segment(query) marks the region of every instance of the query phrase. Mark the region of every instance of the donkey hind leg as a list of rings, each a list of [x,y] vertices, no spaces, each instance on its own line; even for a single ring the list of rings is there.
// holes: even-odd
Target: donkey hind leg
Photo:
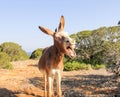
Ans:
[[[44,97],[47,97],[47,89],[46,91],[47,83],[47,76],[48,75],[44,74]]]
[[[53,84],[54,79],[53,76],[48,76],[48,97],[54,97]]]
[[[61,74],[62,73],[58,72],[56,77],[57,89],[57,93],[58,97],[62,97],[61,86]]]

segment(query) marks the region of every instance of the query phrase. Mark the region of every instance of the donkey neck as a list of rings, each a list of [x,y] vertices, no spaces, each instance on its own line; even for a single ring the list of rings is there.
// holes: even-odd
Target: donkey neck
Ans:
[[[59,58],[60,57],[62,57],[63,59],[64,55],[64,54],[58,46],[54,44],[53,46],[55,54],[57,55],[55,56]]]

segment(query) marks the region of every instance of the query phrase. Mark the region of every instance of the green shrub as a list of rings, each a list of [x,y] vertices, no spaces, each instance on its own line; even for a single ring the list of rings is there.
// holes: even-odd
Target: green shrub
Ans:
[[[82,63],[78,61],[65,61],[64,70],[66,71],[79,70],[88,70],[92,68],[93,69],[97,69],[106,68],[106,65],[104,64],[99,64],[101,65],[97,64],[91,66],[91,64]]]
[[[71,62],[65,62],[64,69],[66,71],[79,70],[88,70],[92,67],[91,66],[90,64],[81,63],[77,61],[73,61]]]
[[[93,65],[92,68],[95,69],[99,69],[106,68],[105,64],[95,64],[97,65]]]
[[[33,51],[30,57],[30,59],[39,59],[41,57],[42,53],[42,49],[40,48],[36,49],[38,50]]]
[[[10,57],[10,61],[24,60],[29,58],[29,57],[25,51],[23,50],[22,50],[21,46],[18,45],[18,44],[11,42],[6,42],[2,44],[1,43],[0,48],[1,52],[3,52],[7,53]]]
[[[11,63],[10,65],[10,59],[9,55],[4,52],[0,52],[0,70],[1,68],[6,69],[12,69],[13,67]]]
[[[75,70],[79,69],[79,64],[77,63],[72,64],[74,63],[72,62],[66,62],[64,66],[64,70],[67,71],[71,71],[77,69]]]

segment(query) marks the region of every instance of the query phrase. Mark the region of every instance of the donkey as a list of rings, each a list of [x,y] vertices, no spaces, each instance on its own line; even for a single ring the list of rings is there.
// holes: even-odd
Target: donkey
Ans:
[[[54,78],[56,79],[57,93],[58,97],[61,97],[62,96],[61,87],[61,74],[63,70],[63,62],[64,56],[65,54],[69,56],[71,58],[75,58],[76,54],[74,50],[75,46],[75,40],[74,40],[67,35],[67,34],[63,32],[65,23],[64,16],[61,16],[60,23],[59,22],[58,32],[56,28],[55,32],[52,31],[44,27],[40,26],[39,27],[40,30],[46,34],[47,34],[53,37],[54,43],[53,45],[44,49],[43,50],[42,55],[38,63],[38,67],[41,72],[43,73],[44,77],[44,88],[45,86],[44,92],[44,96],[50,97],[54,97],[53,84],[54,82],[55,84]],[[47,88],[46,90],[47,84],[47,80],[48,82],[48,92],[46,92]]]

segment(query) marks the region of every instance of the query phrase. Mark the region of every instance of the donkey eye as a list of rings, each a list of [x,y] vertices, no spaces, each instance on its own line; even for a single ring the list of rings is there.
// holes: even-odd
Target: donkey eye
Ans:
[[[66,41],[66,43],[69,43],[70,42],[67,38]]]
[[[68,43],[69,41],[70,40],[65,41]]]

